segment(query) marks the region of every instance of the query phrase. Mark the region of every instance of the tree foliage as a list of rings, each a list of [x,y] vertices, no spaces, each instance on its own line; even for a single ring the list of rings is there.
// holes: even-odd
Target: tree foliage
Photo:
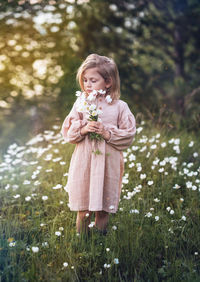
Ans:
[[[196,129],[200,122],[199,103],[200,37],[200,4],[198,0],[114,0],[110,1],[102,0],[39,1],[23,0],[2,0],[0,4],[0,22],[1,26],[0,37],[0,46],[1,52],[0,63],[1,78],[0,105],[2,109],[0,116],[1,124],[8,122],[13,131],[13,113],[20,128],[25,131],[23,117],[35,123],[33,133],[35,133],[47,125],[46,121],[52,123],[53,117],[58,116],[64,117],[74,101],[74,93],[78,86],[75,81],[76,72],[78,67],[88,54],[95,53],[112,57],[118,65],[121,79],[121,86],[122,98],[132,105],[135,112],[145,113],[151,118],[160,110],[165,113],[169,109],[183,120],[182,116],[191,121]],[[6,127],[2,126],[1,131],[7,133]]]

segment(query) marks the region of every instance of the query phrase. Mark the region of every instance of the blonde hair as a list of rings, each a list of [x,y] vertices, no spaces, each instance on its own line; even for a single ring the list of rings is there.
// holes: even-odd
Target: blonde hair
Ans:
[[[111,85],[107,90],[107,94],[109,94],[113,100],[116,100],[120,98],[120,81],[118,69],[113,59],[111,59],[105,56],[101,56],[97,54],[90,54],[81,65],[78,69],[76,78],[82,90],[83,91],[84,91],[83,80],[83,72],[90,68],[97,68],[98,73],[104,78],[105,82],[107,82],[111,81]]]

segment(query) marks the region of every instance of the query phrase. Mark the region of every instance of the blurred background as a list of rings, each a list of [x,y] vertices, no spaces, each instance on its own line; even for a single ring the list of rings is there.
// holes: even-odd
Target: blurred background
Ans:
[[[33,136],[56,125],[61,126],[75,99],[75,91],[79,89],[75,79],[78,67],[88,54],[95,53],[113,58],[118,65],[121,81],[121,98],[127,102],[137,118],[149,120],[153,125],[167,126],[176,129],[185,128],[189,131],[198,131],[200,123],[200,0],[114,0],[110,1],[102,0],[59,0],[55,1],[27,0],[0,0],[0,151],[0,157],[9,145],[15,142],[22,145]]]

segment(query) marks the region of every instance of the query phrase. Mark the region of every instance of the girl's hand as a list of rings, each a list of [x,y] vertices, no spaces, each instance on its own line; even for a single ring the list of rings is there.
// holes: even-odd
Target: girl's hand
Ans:
[[[109,140],[110,136],[110,135],[109,131],[105,130],[105,129],[102,123],[100,122],[93,121],[89,121],[86,126],[85,125],[82,129],[81,127],[81,135],[84,135],[90,132],[95,132],[101,135],[102,135],[102,136],[105,140]]]
[[[97,131],[99,124],[98,126],[98,122],[94,121],[89,121],[86,126],[82,127],[80,132],[82,136],[83,135],[84,135],[90,132],[96,132],[96,129]]]
[[[97,121],[98,127],[98,128],[95,132],[101,135],[103,135],[101,136],[105,139],[103,140],[109,140],[110,139],[110,135],[109,131],[105,130],[105,129],[102,123],[98,122]]]

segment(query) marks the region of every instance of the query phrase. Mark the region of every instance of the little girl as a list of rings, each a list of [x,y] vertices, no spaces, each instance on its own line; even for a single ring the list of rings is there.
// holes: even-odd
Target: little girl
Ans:
[[[135,119],[126,102],[119,99],[120,95],[120,82],[118,70],[114,61],[108,57],[91,54],[86,59],[79,68],[77,74],[77,79],[83,92],[77,94],[78,97],[74,104],[72,109],[65,119],[61,129],[61,133],[65,141],[76,144],[76,146],[71,159],[68,177],[67,188],[69,195],[69,206],[71,211],[77,211],[76,229],[78,233],[83,232],[88,232],[88,226],[90,223],[92,212],[95,212],[95,225],[98,230],[106,235],[109,213],[116,213],[119,203],[124,167],[122,150],[127,149],[132,143],[136,130]],[[98,108],[100,118],[96,121],[87,119],[89,114],[80,109],[80,102],[84,100],[89,107],[92,104]],[[95,133],[101,136],[102,140],[91,139],[90,135]]]

